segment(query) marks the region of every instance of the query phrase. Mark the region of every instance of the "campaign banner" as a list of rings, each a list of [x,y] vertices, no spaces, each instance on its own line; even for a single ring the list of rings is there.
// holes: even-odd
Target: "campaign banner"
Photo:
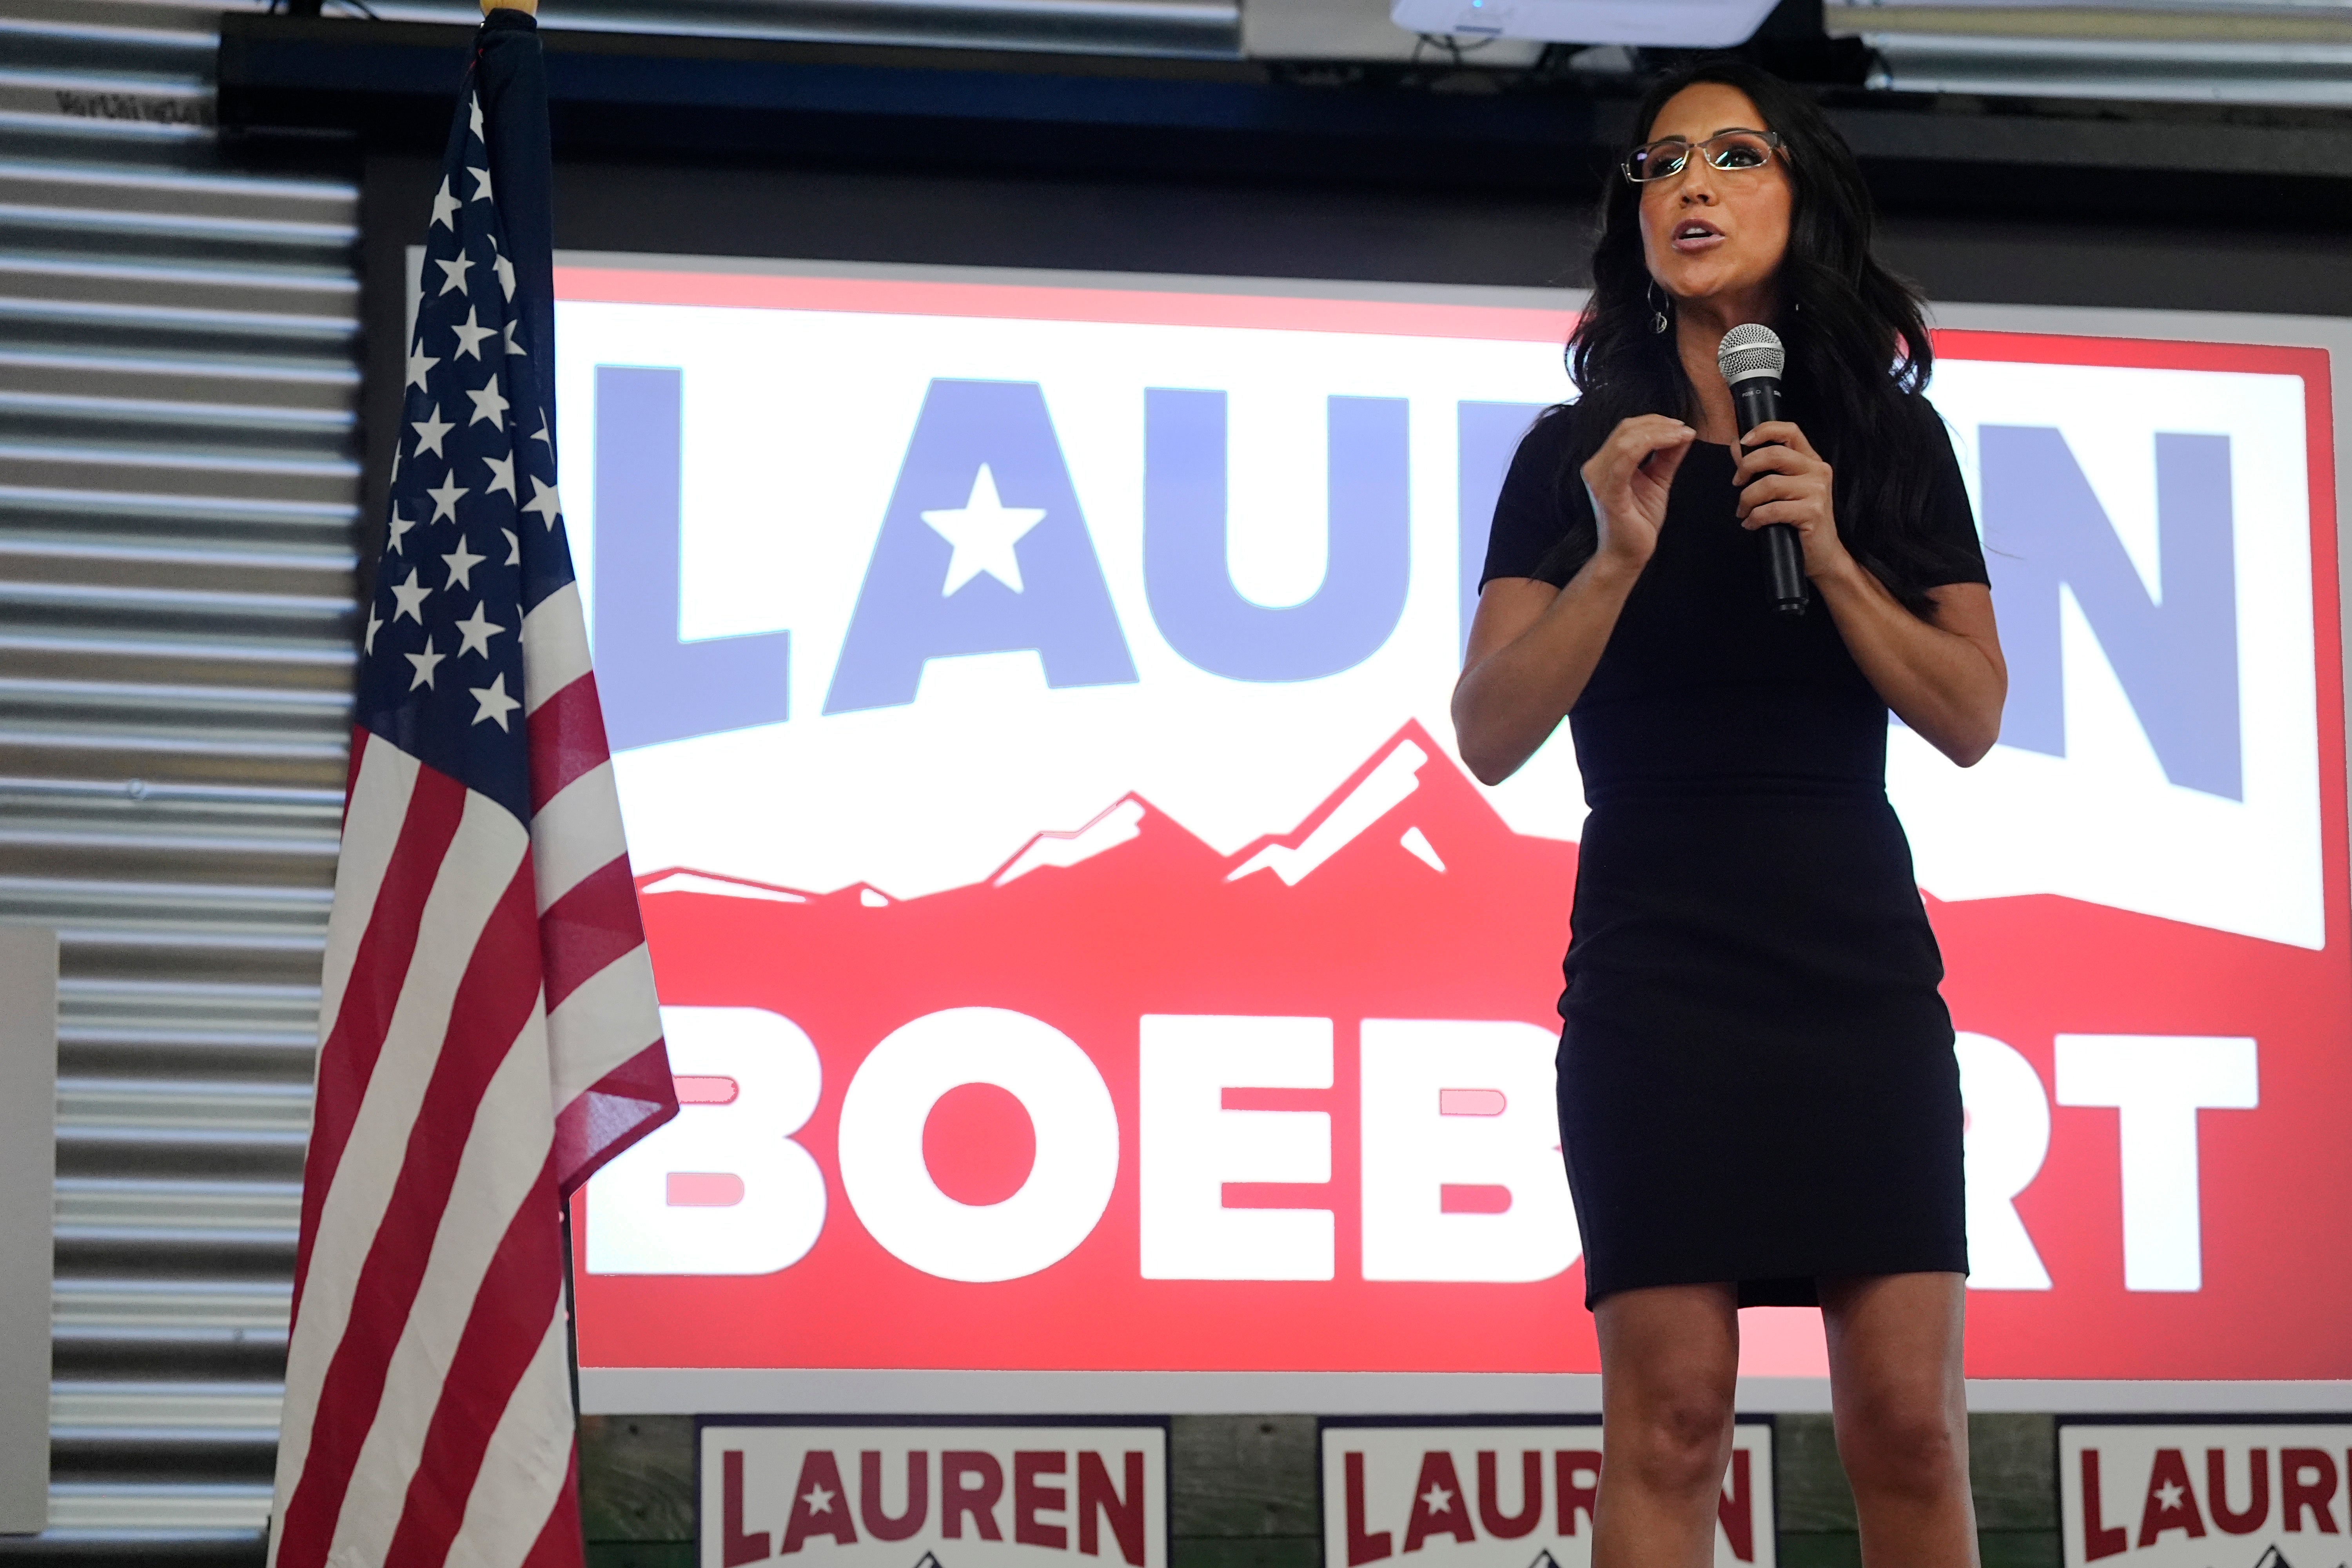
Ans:
[[[1588,1373],[1598,1367],[1557,1125],[1552,1056],[1583,803],[1566,727],[1507,783],[1481,786],[1454,756],[1448,714],[1496,492],[1521,432],[1570,387],[1559,358],[1574,300],[1561,296],[573,257],[558,270],[561,413],[570,521],[682,1113],[593,1179],[579,1209],[581,1360],[586,1368]],[[1931,388],[1977,506],[2011,677],[2002,742],[1968,771],[1891,725],[1888,779],[1946,961],[1967,1114],[1971,1376],[2021,1378],[2352,1379],[2352,1250],[2313,1244],[2300,1216],[2352,1205],[2352,1005],[2330,367],[2316,347],[1945,331]],[[1748,1372],[1821,1372],[1819,1333],[1771,1337]]]
[[[1597,1421],[1563,1423],[1487,1421],[1402,1423],[1334,1418],[1320,1425],[1326,1568],[1364,1568],[1391,1557],[1420,1552],[1427,1568],[1588,1568],[1601,1459],[1601,1429]],[[1717,1509],[1714,1562],[1717,1568],[1769,1568],[1778,1561],[1772,1426],[1769,1417],[1738,1420]]]
[[[2136,1421],[2063,1420],[2059,1427],[2059,1463],[2065,1568],[2111,1562],[2117,1568],[2340,1568],[2347,1559],[2346,1531],[2352,1529],[2352,1421],[2264,1420],[2226,1417]]]
[[[1014,1420],[878,1425],[778,1419],[702,1422],[698,1431],[698,1549],[702,1568],[799,1563],[813,1568],[1073,1568],[1091,1558],[1108,1568],[1168,1568],[1165,1421],[1024,1423]]]

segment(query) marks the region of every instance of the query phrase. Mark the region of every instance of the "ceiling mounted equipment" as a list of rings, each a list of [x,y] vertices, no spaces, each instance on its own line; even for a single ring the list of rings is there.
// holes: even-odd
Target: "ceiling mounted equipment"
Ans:
[[[1398,26],[1418,33],[1481,37],[1505,37],[1574,44],[1695,47],[1729,47],[1747,41],[1774,7],[1774,0],[1394,0],[1390,16]]]

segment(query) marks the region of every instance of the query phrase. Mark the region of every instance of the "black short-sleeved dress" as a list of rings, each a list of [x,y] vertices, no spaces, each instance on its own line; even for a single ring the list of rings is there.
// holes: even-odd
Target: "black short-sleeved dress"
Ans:
[[[1812,1304],[1821,1276],[1966,1269],[1959,1084],[1938,948],[1924,912],[1904,831],[1884,792],[1888,715],[1818,598],[1801,618],[1769,607],[1759,540],[1738,526],[1730,448],[1696,444],[1675,476],[1662,533],[1570,719],[1588,803],[1565,967],[1559,1091],[1563,1145],[1587,1263],[1587,1304],[1626,1288],[1732,1280],[1742,1305]],[[1565,462],[1578,414],[1555,409],[1524,438],[1500,494],[1483,578],[1531,577],[1564,584],[1582,563],[1565,542],[1571,519],[1590,520],[1590,497]],[[1916,459],[1935,473],[1925,529],[1950,582],[1987,581],[1967,496],[1941,421],[1921,402]]]

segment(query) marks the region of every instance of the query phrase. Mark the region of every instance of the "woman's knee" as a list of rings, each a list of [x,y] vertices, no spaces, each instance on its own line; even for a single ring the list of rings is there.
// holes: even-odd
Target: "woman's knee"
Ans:
[[[1696,1384],[1657,1391],[1628,1408],[1612,1410],[1604,1428],[1605,1464],[1633,1472],[1646,1489],[1672,1493],[1708,1493],[1720,1486],[1732,1414],[1730,1399],[1711,1384]]]
[[[1837,1420],[1839,1449],[1850,1479],[1855,1487],[1919,1496],[1936,1496],[1966,1482],[1967,1462],[1965,1416],[1953,1408],[1941,1387],[1929,1384],[1910,1388],[1879,1389],[1839,1410]]]

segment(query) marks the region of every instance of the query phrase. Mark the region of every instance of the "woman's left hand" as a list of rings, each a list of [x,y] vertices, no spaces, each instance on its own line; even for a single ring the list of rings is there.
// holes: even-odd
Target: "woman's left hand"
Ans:
[[[1806,575],[1817,578],[1842,566],[1848,560],[1833,518],[1833,473],[1797,426],[1785,420],[1760,423],[1744,438],[1734,481],[1741,489],[1738,510],[1743,527],[1750,531],[1774,523],[1795,527],[1801,540]]]

